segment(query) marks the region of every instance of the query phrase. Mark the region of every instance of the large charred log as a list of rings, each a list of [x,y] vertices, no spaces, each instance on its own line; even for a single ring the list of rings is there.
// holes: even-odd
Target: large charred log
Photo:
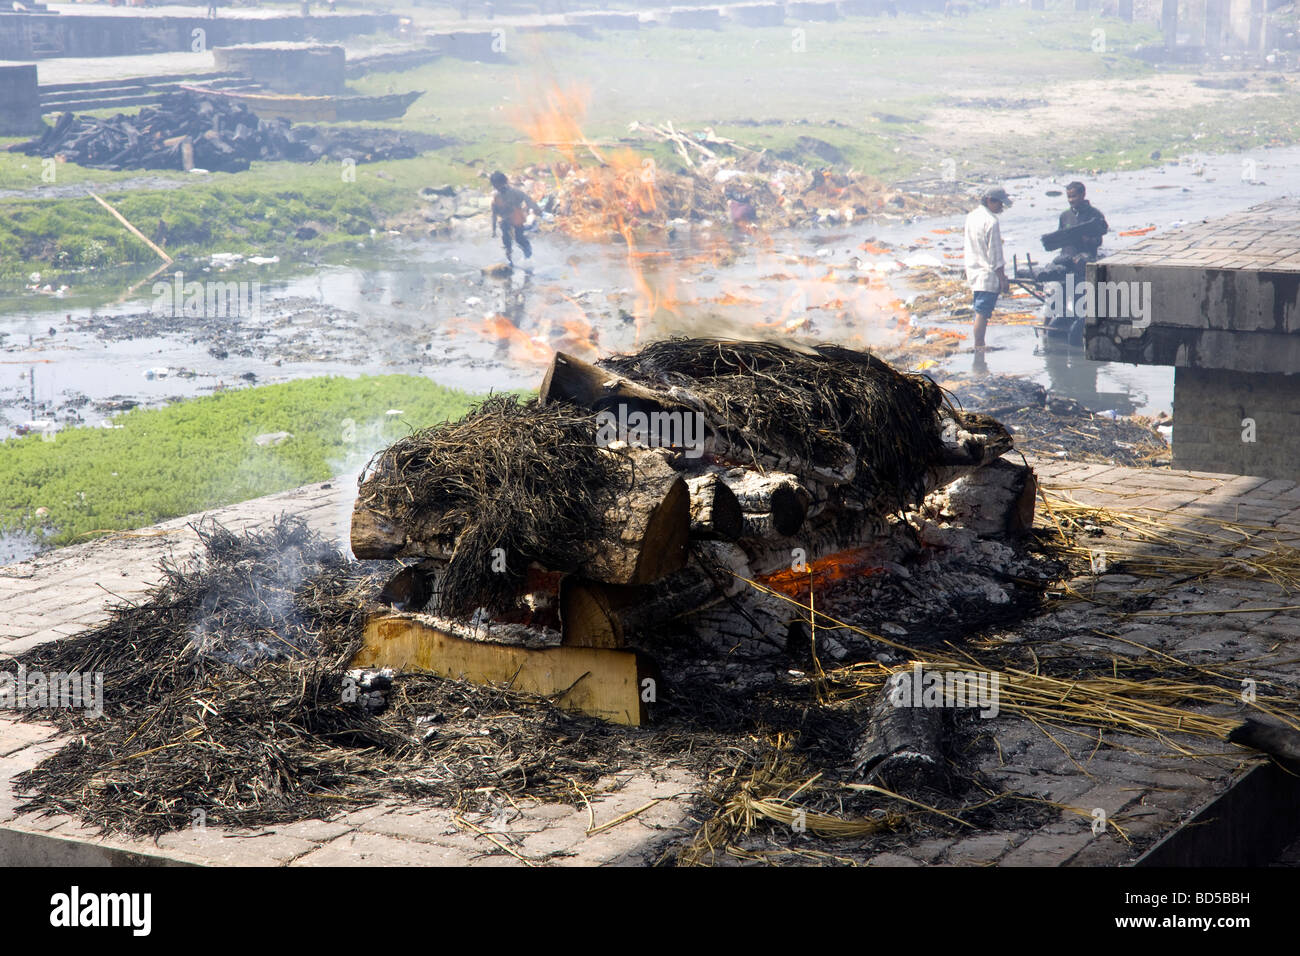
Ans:
[[[859,740],[854,756],[857,775],[869,783],[876,783],[896,792],[906,793],[924,789],[945,791],[949,777],[948,767],[944,752],[945,724],[949,713],[941,708],[926,708],[913,701],[899,705],[887,685],[869,711],[868,726]]]

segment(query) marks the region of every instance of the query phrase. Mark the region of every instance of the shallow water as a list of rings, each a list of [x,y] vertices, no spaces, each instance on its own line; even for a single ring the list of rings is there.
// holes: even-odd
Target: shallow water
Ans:
[[[128,403],[154,404],[240,384],[283,381],[312,375],[405,372],[474,391],[536,386],[551,348],[588,354],[632,347],[639,340],[672,331],[787,338],[791,329],[808,340],[834,340],[870,347],[898,340],[893,297],[909,294],[906,271],[875,278],[860,265],[913,260],[960,266],[960,215],[905,223],[848,225],[780,234],[760,243],[715,227],[637,250],[649,286],[640,286],[622,244],[581,243],[552,234],[534,236],[533,272],[496,280],[482,276],[481,267],[500,261],[500,248],[479,223],[457,238],[376,244],[366,241],[345,262],[246,265],[184,277],[260,283],[260,309],[238,317],[195,320],[161,310],[149,282],[124,295],[146,270],[97,272],[62,298],[10,289],[0,295],[0,438],[30,419],[57,419],[61,424],[100,423]],[[1190,158],[1172,166],[1086,178],[1090,197],[1111,223],[1107,252],[1140,240],[1117,236],[1118,231],[1199,220],[1300,190],[1300,147],[1238,155]],[[1080,350],[1062,346],[1041,350],[1030,326],[993,324],[988,333],[992,350],[979,361],[967,351],[946,363],[951,373],[1023,375],[1096,409],[1149,414],[1172,407],[1173,369],[1086,362]],[[1045,260],[1037,236],[1052,229],[1065,197],[1049,197],[1065,180],[1023,179],[1005,183],[1015,202],[1002,218],[1007,254]],[[888,255],[866,255],[859,245],[869,237],[892,248]]]

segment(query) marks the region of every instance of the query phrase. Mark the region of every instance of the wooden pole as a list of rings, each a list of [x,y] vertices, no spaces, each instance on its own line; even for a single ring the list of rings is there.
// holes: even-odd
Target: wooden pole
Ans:
[[[141,232],[110,204],[93,192],[88,192],[91,197],[108,211],[134,235],[138,238],[169,265],[174,263],[173,259]]]

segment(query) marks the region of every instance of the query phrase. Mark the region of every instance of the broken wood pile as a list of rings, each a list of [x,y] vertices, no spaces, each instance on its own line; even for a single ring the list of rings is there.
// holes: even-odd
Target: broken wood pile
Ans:
[[[594,365],[558,352],[534,402],[491,399],[464,420],[418,432],[377,456],[361,480],[352,522],[351,547],[358,558],[400,558],[413,562],[390,583],[384,597],[399,612],[429,611],[440,629],[464,639],[538,647],[625,647],[626,642],[735,596],[749,579],[787,571],[848,549],[862,549],[888,536],[891,517],[919,506],[929,493],[993,464],[1012,446],[1010,436],[994,419],[956,411],[927,377],[900,373],[871,354],[828,345],[801,352],[765,343],[678,338]],[[984,532],[1000,536],[1023,529],[1032,518],[1033,481],[1027,467],[1000,462],[1013,472],[967,489]]]
[[[12,151],[43,157],[57,156],[83,166],[112,170],[135,169],[169,169],[188,170],[196,167],[212,171],[241,172],[258,160],[285,160],[310,162],[323,158],[369,161],[410,158],[443,142],[438,137],[383,129],[329,128],[295,126],[282,119],[263,120],[241,103],[181,91],[164,97],[159,105],[105,119],[63,113],[40,137],[8,147]]]

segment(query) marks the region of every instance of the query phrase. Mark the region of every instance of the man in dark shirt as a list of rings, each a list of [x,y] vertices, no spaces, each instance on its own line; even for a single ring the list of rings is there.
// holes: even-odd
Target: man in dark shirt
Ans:
[[[528,259],[532,257],[532,247],[524,233],[526,218],[526,208],[532,209],[535,214],[541,217],[542,211],[535,201],[521,190],[510,186],[504,173],[498,171],[492,174],[490,182],[496,192],[493,198],[491,209],[492,236],[496,236],[498,220],[501,224],[503,243],[508,262],[513,266],[513,245],[516,241]]]
[[[1080,271],[1087,262],[1095,261],[1104,236],[1109,230],[1104,215],[1087,200],[1085,188],[1081,182],[1075,181],[1066,186],[1066,195],[1070,208],[1060,215],[1059,226],[1061,230],[1095,222],[1097,226],[1062,246],[1055,260],[1057,264]]]

